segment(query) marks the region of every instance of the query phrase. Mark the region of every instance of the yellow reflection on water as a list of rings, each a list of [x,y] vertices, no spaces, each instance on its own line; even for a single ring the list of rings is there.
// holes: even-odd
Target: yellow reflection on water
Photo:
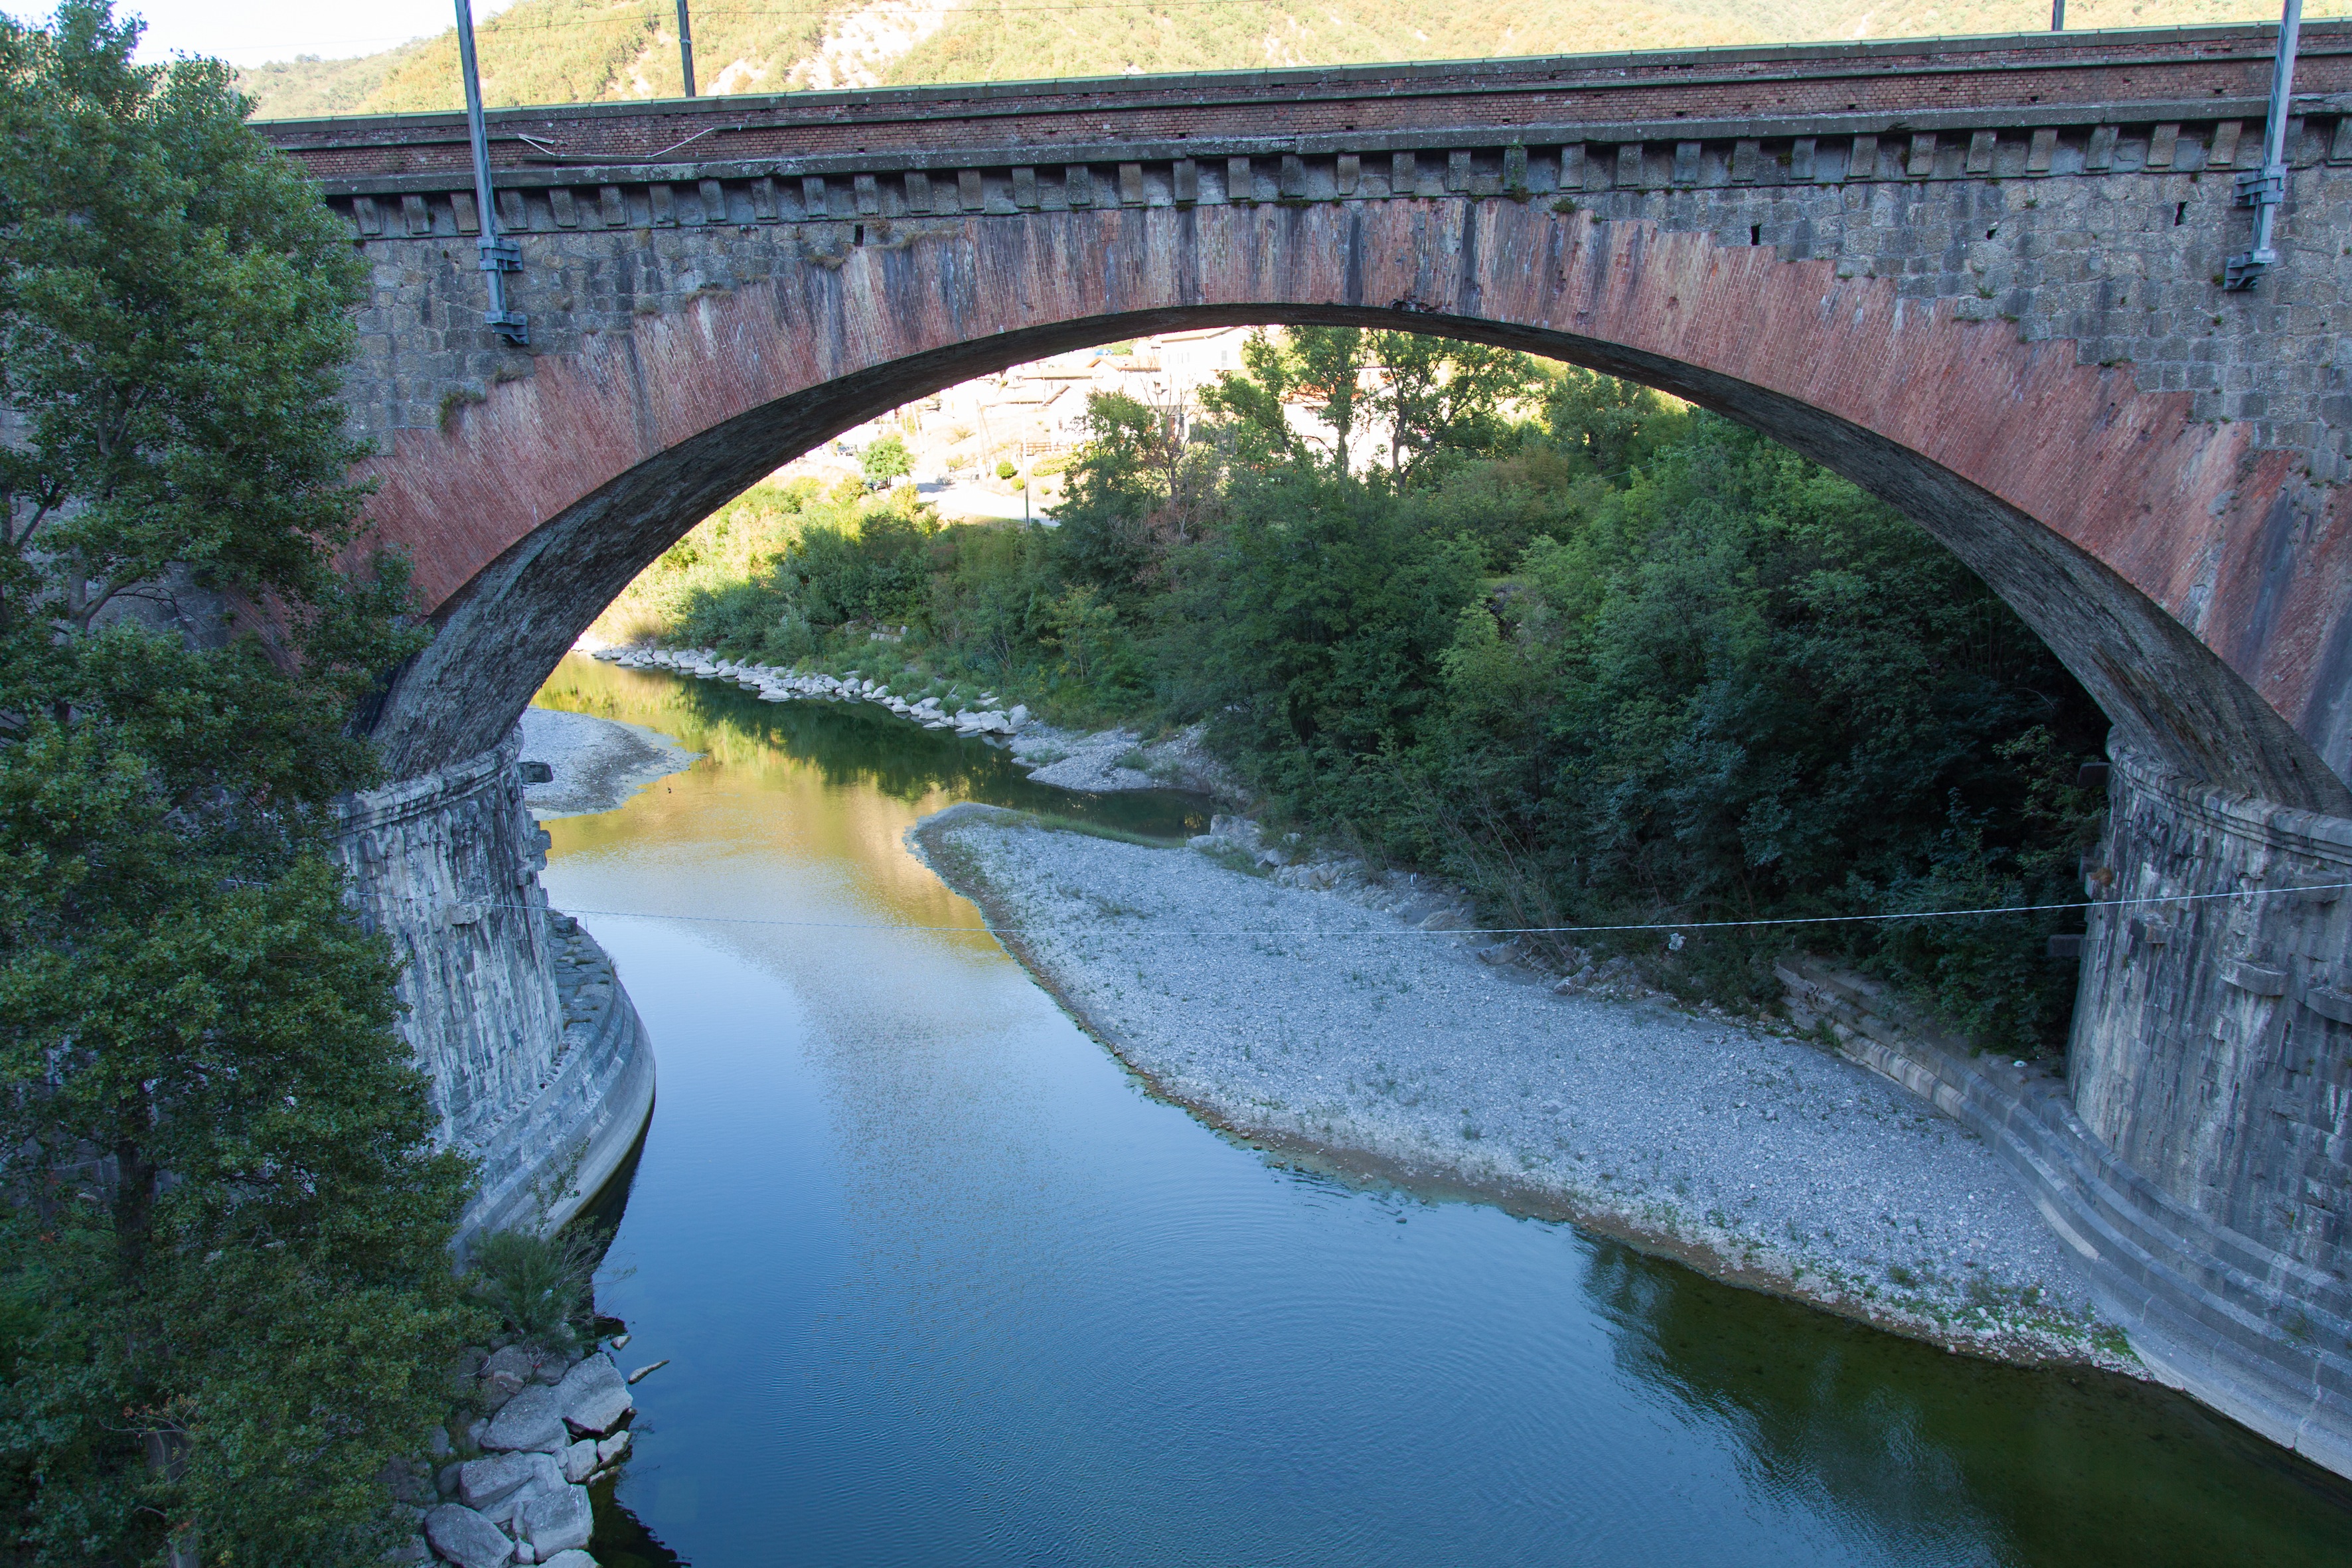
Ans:
[[[835,866],[839,891],[879,923],[982,930],[980,911],[948,888],[906,847],[905,834],[919,819],[965,797],[960,792],[903,775],[883,777],[867,753],[848,746],[796,754],[776,731],[776,709],[724,686],[624,669],[573,654],[562,662],[534,700],[541,707],[615,719],[662,732],[702,756],[686,771],[654,782],[614,810],[548,821],[554,857],[619,855],[703,862],[726,858],[739,865],[780,859]],[[632,911],[689,916],[708,910]],[[779,907],[774,918],[789,921],[794,910]]]

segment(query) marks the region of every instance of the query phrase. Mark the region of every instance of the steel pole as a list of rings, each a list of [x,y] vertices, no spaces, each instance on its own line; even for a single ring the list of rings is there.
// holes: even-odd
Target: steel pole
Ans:
[[[676,5],[685,97],[693,98],[697,95],[688,0],[677,0]]]
[[[2264,164],[2284,166],[2286,122],[2291,106],[2291,90],[2294,61],[2299,44],[2299,29],[2302,0],[2285,0],[2274,63],[2265,132]]]
[[[500,238],[487,148],[487,136],[481,99],[469,0],[454,0],[479,226],[479,267],[486,276],[488,298],[485,323],[509,342],[521,345],[528,342],[526,317],[508,308],[505,288],[506,273],[520,270],[520,248],[516,242]]]
[[[2249,289],[2279,259],[2273,242],[2277,208],[2283,204],[2287,174],[2285,135],[2292,105],[2293,71],[2298,46],[2302,0],[2285,0],[2280,28],[2265,123],[2262,167],[2237,176],[2238,203],[2255,208],[2252,248],[2227,259],[2224,288],[2234,291]]]
[[[2053,0],[2051,31],[2064,31],[2065,0]]]

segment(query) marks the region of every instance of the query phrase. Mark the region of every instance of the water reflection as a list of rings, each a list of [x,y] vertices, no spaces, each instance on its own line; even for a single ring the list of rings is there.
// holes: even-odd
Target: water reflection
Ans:
[[[661,1061],[660,1104],[627,1193],[602,1300],[632,1326],[631,1361],[675,1360],[644,1384],[638,1451],[600,1514],[599,1557],[651,1563],[1387,1564],[2133,1563],[2341,1562],[2349,1515],[2334,1484],[2166,1395],[2106,1380],[1987,1367],[1723,1285],[1570,1229],[1280,1169],[1147,1096],[1055,1008],[901,844],[915,818],[958,797],[1068,810],[985,748],[845,709],[765,705],[729,689],[571,662],[549,698],[670,731],[710,757],[612,814],[555,822],[549,884],[560,906],[706,918],[588,917],[649,1021]],[[1074,802],[1169,832],[1196,802]]]
[[[1601,1247],[1588,1279],[1592,1300],[1619,1327],[1619,1363],[1632,1377],[1668,1387],[1742,1433],[1754,1486],[1780,1492],[1810,1492],[1859,1530],[1879,1536],[1897,1562],[1969,1560],[1958,1542],[1980,1542],[2000,1563],[2177,1564],[2352,1561],[2352,1488],[2165,1390],[2092,1371],[2031,1371],[1935,1352],[1775,1298],[1724,1294],[1721,1286],[1621,1248]]]
[[[614,1496],[614,1484],[608,1479],[590,1489],[594,1524],[593,1552],[601,1568],[686,1568],[688,1560],[670,1549]]]

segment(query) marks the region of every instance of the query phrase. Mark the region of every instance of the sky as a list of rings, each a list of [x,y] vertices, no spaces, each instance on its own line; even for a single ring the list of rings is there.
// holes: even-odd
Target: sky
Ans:
[[[446,30],[454,24],[454,0],[368,0],[362,5],[330,5],[318,0],[116,0],[117,15],[142,15],[148,24],[141,49],[142,59],[159,62],[179,53],[212,55],[243,67],[308,54],[329,58],[360,55]],[[46,16],[52,6],[38,0],[0,0],[0,11],[28,20]],[[473,0],[477,21],[503,9],[511,0]]]

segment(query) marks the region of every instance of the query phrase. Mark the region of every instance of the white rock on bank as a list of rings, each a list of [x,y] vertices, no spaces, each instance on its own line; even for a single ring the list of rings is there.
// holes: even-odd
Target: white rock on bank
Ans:
[[[466,1462],[459,1467],[457,1499],[467,1507],[488,1513],[533,1480],[560,1479],[554,1459],[541,1452],[505,1452]]]
[[[480,1437],[480,1446],[488,1450],[553,1452],[570,1441],[564,1424],[565,1406],[562,1384],[554,1388],[534,1384],[523,1389],[500,1408]]]
[[[502,1568],[513,1557],[512,1543],[504,1532],[477,1510],[457,1504],[446,1504],[429,1510],[424,1522],[426,1538],[436,1553],[463,1568]]]
[[[593,1510],[585,1487],[565,1486],[553,1492],[535,1497],[522,1508],[519,1520],[520,1531],[541,1560],[567,1550],[586,1548],[593,1532]]]
[[[562,1452],[561,1458],[562,1479],[570,1483],[583,1483],[598,1467],[600,1444],[594,1439],[584,1438],[567,1447]]]
[[[520,1345],[509,1345],[492,1352],[483,1363],[477,1375],[485,1382],[496,1384],[509,1396],[531,1381],[537,1363],[529,1352]]]

